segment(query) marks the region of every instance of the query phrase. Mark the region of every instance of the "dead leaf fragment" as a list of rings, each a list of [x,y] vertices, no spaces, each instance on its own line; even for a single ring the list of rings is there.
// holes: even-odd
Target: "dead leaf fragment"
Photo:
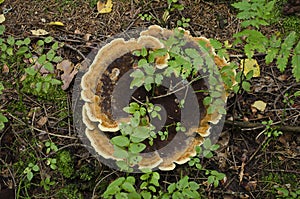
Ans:
[[[251,107],[263,112],[263,110],[264,112],[267,104],[264,102],[260,100],[256,101],[251,105]]]
[[[9,66],[8,68],[7,64],[4,64],[2,69],[2,73],[9,73]]]
[[[253,59],[242,59],[241,62],[241,66],[244,66],[244,71],[243,71],[245,76],[251,71],[253,70],[253,77],[259,77],[260,75],[260,67],[257,62],[257,60]]]
[[[37,124],[40,128],[41,127],[46,124],[46,123],[48,120],[48,118],[44,116],[45,117],[42,117],[38,120]]]
[[[31,33],[36,36],[42,36],[47,35],[50,33],[45,30],[41,29],[36,29],[38,30],[31,30]]]
[[[104,3],[100,0],[97,2],[97,7],[98,13],[102,14],[106,13],[110,13],[112,10],[112,5],[113,7],[112,0],[108,0],[106,1],[108,2]]]
[[[5,17],[4,14],[0,14],[0,24],[4,22],[5,21]]]
[[[67,89],[75,76],[77,74],[78,70],[78,69],[74,67],[74,65],[71,61],[67,60],[64,60],[57,65],[57,69],[58,69],[64,72],[63,73],[61,76],[61,80],[63,81],[62,89],[65,90]]]
[[[57,21],[53,22],[50,22],[49,25],[54,26],[63,26],[65,25],[61,22]]]

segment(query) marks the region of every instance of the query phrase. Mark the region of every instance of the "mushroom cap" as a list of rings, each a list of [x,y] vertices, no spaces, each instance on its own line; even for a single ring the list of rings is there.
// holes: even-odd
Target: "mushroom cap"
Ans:
[[[105,86],[101,81],[101,77],[109,66],[117,59],[129,53],[143,48],[152,49],[158,49],[165,48],[164,41],[174,35],[174,31],[162,28],[156,25],[150,27],[146,30],[141,32],[139,38],[131,39],[126,41],[122,38],[115,39],[101,48],[95,58],[89,69],[82,78],[81,83],[81,97],[84,102],[82,109],[82,120],[86,127],[85,131],[86,137],[90,140],[91,145],[100,156],[107,159],[120,160],[114,156],[114,148],[108,136],[109,132],[117,132],[121,122],[128,122],[130,118],[115,118],[109,111],[102,108],[104,100],[101,94],[102,90]],[[211,124],[218,124],[223,116],[216,110],[209,115],[205,110],[199,122],[199,126],[190,126],[185,133],[178,133],[168,145],[160,149],[145,153],[141,153],[142,159],[137,165],[139,169],[148,168],[152,169],[157,168],[161,170],[173,170],[177,164],[183,164],[190,160],[190,158],[196,155],[195,147],[200,146],[203,142],[204,138],[210,135],[212,128]],[[192,37],[188,31],[184,31],[184,38],[193,46],[198,46],[199,41],[204,41],[209,50],[208,53],[212,55],[214,64],[220,69],[228,64],[224,58],[220,58],[215,52],[208,39],[201,37]],[[168,66],[168,62],[170,58],[169,53],[164,56],[155,59],[155,67],[162,69]],[[116,75],[112,76],[114,81],[117,81],[121,72],[114,68]],[[227,99],[228,93],[223,92],[221,98],[225,103]]]

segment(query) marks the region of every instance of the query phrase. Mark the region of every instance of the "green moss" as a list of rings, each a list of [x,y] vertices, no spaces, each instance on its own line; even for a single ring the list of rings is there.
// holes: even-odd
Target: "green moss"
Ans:
[[[298,39],[300,35],[300,28],[299,30],[300,24],[300,17],[296,16],[287,16],[282,19],[282,27],[284,28],[284,32],[285,32],[295,31],[297,34]]]
[[[71,156],[69,151],[62,151],[57,154],[57,164],[58,170],[63,176],[67,178],[71,178],[73,176],[74,172],[74,164]]]
[[[82,194],[79,190],[76,184],[71,184],[69,185],[68,185],[60,189],[58,193],[58,198],[61,199],[82,199],[84,198]]]

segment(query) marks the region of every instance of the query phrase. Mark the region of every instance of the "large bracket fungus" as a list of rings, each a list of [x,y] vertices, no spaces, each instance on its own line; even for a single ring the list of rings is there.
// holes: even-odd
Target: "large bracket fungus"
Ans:
[[[162,108],[162,120],[153,121],[156,131],[165,128],[169,128],[169,135],[167,140],[154,139],[153,147],[149,145],[140,154],[142,160],[131,166],[137,169],[147,168],[165,170],[171,170],[175,168],[175,164],[185,164],[191,157],[196,155],[195,147],[201,145],[205,137],[212,135],[217,137],[222,123],[223,113],[217,108],[225,105],[228,94],[218,72],[223,67],[228,65],[225,59],[218,57],[207,39],[202,37],[192,37],[187,30],[176,30],[182,33],[182,38],[177,38],[175,30],[170,30],[155,26],[150,26],[147,30],[141,31],[138,37],[129,39],[117,38],[103,46],[99,51],[90,67],[81,80],[81,95],[82,103],[80,107],[84,126],[84,135],[97,155],[109,161],[120,161],[123,157],[116,157],[114,153],[115,149],[111,141],[112,137],[120,134],[120,124],[130,122],[131,116],[122,109],[135,99],[141,101],[148,99],[150,93],[157,93],[152,99],[153,104],[159,104]],[[129,87],[132,80],[131,73],[138,68],[139,57],[135,56],[132,52],[144,49],[154,51],[160,49],[166,49],[168,53],[156,57],[152,65],[157,71],[167,71],[174,61],[171,54],[187,51],[193,52],[194,59],[199,62],[188,61],[198,65],[197,71],[193,71],[193,78],[190,74],[184,80],[180,74],[184,74],[184,66],[179,73],[166,76],[155,90],[148,92],[144,89]],[[186,132],[176,132],[171,123],[180,121],[186,128]],[[176,39],[182,43],[181,49],[174,47],[171,43]],[[210,93],[215,95],[208,104],[202,102]],[[184,107],[177,108],[180,100],[186,101]],[[170,89],[178,84],[182,89]],[[207,92],[199,92],[205,90]]]

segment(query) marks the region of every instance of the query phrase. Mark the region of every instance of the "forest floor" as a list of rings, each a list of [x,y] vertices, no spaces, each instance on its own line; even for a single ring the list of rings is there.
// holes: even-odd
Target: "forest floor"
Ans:
[[[277,198],[283,195],[282,190],[293,192],[300,191],[300,100],[293,98],[291,94],[300,89],[300,84],[293,79],[289,67],[283,74],[272,64],[267,66],[263,64],[264,55],[257,55],[256,59],[260,67],[260,76],[251,80],[251,91],[230,95],[227,104],[227,114],[224,128],[218,142],[220,146],[214,157],[208,160],[203,159],[202,164],[207,168],[214,169],[225,174],[227,179],[217,187],[209,186],[203,181],[206,175],[185,165],[179,165],[172,171],[160,172],[162,188],[186,175],[197,182],[202,183],[201,193],[204,198]],[[32,95],[23,93],[17,89],[22,74],[15,68],[6,73],[0,64],[0,81],[4,81],[13,86],[8,86],[2,91],[0,108],[8,111],[3,113],[9,120],[0,134],[0,198],[14,198],[15,194],[20,198],[99,198],[111,181],[127,173],[112,170],[92,156],[78,137],[73,125],[72,106],[72,83],[67,90],[58,91],[47,99],[39,99]],[[170,12],[170,17],[164,21],[163,15],[168,6],[167,1],[153,1],[133,0],[129,1],[114,0],[111,13],[98,14],[95,0],[66,0],[32,1],[6,0],[0,5],[1,10],[6,12],[4,25],[6,29],[4,37],[12,36],[17,39],[31,38],[34,42],[47,36],[32,35],[32,30],[43,29],[56,40],[65,44],[63,48],[59,49],[58,54],[75,65],[82,62],[91,52],[96,53],[100,44],[120,33],[155,24],[171,29],[177,26],[177,21],[183,17],[191,19],[187,28],[193,36],[201,36],[231,42],[234,34],[240,31],[240,22],[236,17],[236,11],[229,5],[234,1],[182,1],[185,10]],[[264,29],[264,33],[285,33],[283,27],[278,23]],[[255,110],[251,105],[259,99],[268,105],[264,111]],[[239,63],[242,52],[231,52],[231,61]],[[272,120],[277,125],[267,128],[260,123]],[[30,183],[26,177],[29,169],[34,175]],[[50,168],[52,158],[57,160],[56,169]],[[142,20],[140,14],[150,14],[149,20]],[[273,134],[276,130],[284,133],[276,138]],[[49,24],[49,22],[63,22],[63,26]],[[39,165],[39,170],[35,171],[32,165]],[[44,179],[51,177],[50,183]],[[271,136],[267,137],[266,132],[270,132]],[[57,77],[62,76],[57,71]]]

